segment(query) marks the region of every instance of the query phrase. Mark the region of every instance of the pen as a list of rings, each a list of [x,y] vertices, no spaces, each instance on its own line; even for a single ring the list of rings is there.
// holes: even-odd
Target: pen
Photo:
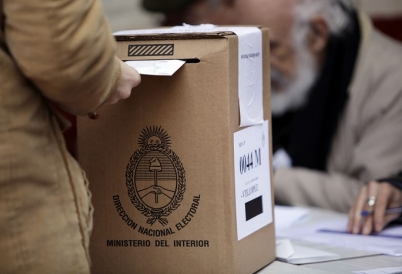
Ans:
[[[402,213],[402,205],[401,207],[389,208],[385,210],[385,214],[398,213]],[[361,214],[361,216],[365,217],[370,215],[373,214],[374,211],[362,211]]]

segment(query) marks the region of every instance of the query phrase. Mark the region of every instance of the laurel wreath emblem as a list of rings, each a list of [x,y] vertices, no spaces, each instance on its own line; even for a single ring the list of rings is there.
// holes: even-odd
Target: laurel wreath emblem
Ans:
[[[126,171],[126,185],[128,189],[128,195],[132,203],[144,216],[148,217],[147,222],[151,226],[157,221],[164,226],[168,224],[168,220],[166,218],[170,213],[178,208],[183,199],[184,193],[186,189],[186,181],[184,168],[178,156],[167,146],[159,144],[153,144],[151,145],[144,145],[131,156]],[[136,169],[138,164],[142,157],[152,151],[157,151],[162,153],[170,159],[174,166],[177,176],[177,190],[172,200],[168,205],[161,209],[155,209],[146,205],[139,198],[134,183],[134,172]]]

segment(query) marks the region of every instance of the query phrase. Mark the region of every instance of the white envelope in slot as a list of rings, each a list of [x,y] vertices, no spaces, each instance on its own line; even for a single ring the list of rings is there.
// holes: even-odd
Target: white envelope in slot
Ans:
[[[134,68],[142,75],[168,76],[172,76],[185,62],[186,61],[178,60],[149,60],[145,61],[125,61],[125,63]]]

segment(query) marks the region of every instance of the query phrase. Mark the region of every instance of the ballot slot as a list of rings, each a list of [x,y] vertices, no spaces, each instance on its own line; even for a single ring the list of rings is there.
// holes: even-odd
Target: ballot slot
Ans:
[[[172,60],[179,60],[183,61],[187,64],[197,64],[201,62],[199,58],[183,58],[179,59],[162,59],[167,61]],[[145,60],[141,60],[144,61],[155,61],[155,59],[143,59]],[[130,61],[132,60],[121,60],[124,62]]]
[[[125,61],[128,65],[136,69],[139,73],[143,75],[166,76],[171,76],[182,67],[185,63],[192,64],[196,64],[200,62],[200,60],[196,58],[191,59],[175,59],[153,60],[137,60],[139,61],[127,60]]]

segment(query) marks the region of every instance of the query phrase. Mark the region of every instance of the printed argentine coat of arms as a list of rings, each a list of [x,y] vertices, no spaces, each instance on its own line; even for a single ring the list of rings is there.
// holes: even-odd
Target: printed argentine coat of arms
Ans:
[[[128,189],[128,194],[132,203],[144,216],[148,217],[147,223],[152,225],[157,221],[164,226],[168,224],[167,216],[173,211],[177,209],[182,201],[186,186],[185,172],[182,164],[179,158],[170,148],[170,136],[160,127],[153,126],[148,128],[143,129],[139,138],[138,143],[140,147],[131,157],[126,170],[126,185]]]

